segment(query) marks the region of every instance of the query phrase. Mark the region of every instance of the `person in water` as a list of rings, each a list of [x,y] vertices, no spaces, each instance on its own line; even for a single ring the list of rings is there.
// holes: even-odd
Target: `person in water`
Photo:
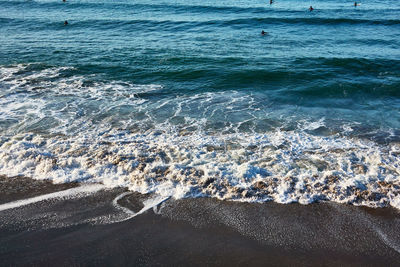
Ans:
[[[311,5],[309,9],[310,12],[314,10],[314,9]]]
[[[261,31],[261,35],[264,35],[269,34],[263,30]]]
[[[67,24],[68,26],[68,21],[66,19],[64,22],[65,27]]]
[[[273,3],[273,0],[270,0],[270,5],[274,4]]]
[[[354,2],[354,6],[357,7],[358,5],[358,3],[356,2]]]
[[[61,0],[64,2],[66,2],[66,0]]]

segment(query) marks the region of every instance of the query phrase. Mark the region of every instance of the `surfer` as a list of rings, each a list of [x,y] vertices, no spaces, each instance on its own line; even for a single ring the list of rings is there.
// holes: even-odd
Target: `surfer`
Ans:
[[[67,24],[68,26],[68,21],[66,19],[64,22],[65,27]]]
[[[310,5],[309,10],[310,12],[314,10],[315,9],[311,6]]]

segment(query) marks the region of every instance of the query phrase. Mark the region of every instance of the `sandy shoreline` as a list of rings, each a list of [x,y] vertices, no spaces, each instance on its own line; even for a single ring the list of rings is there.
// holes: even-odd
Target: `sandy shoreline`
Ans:
[[[211,199],[194,199],[176,200],[170,199],[131,218],[126,210],[136,213],[144,208],[146,202],[153,197],[134,193],[129,195],[124,188],[100,190],[88,195],[76,195],[59,199],[53,198],[0,212],[0,259],[3,265],[101,265],[106,266],[135,265],[186,265],[190,264],[219,266],[234,265],[326,266],[349,265],[383,266],[394,266],[400,264],[400,235],[398,231],[400,224],[400,213],[392,208],[374,209],[329,203],[322,203],[305,206],[297,204],[283,205],[274,203],[256,204],[228,202]],[[77,184],[57,185],[42,181],[33,181],[27,178],[8,178],[0,176],[0,206],[17,200],[35,197],[73,188]]]

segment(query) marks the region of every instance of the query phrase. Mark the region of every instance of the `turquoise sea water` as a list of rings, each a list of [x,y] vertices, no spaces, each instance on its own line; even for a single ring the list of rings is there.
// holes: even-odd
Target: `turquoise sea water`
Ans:
[[[137,191],[179,197],[207,196],[244,201],[310,202],[328,200],[373,206],[400,205],[400,7],[395,0],[365,1],[355,8],[352,1],[304,1],[292,0],[269,2],[256,0],[240,1],[158,1],[67,0],[68,1],[0,1],[0,175],[27,175],[37,179],[51,179],[57,182],[81,181],[100,182],[110,186],[125,186]],[[307,11],[310,4],[316,9],[312,12]]]

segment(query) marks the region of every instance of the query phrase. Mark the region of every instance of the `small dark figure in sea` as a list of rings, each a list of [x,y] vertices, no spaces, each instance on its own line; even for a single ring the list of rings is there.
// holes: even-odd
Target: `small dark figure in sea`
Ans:
[[[64,2],[66,2],[66,0],[61,0]]]
[[[354,2],[354,6],[357,7],[358,5],[358,3],[356,2]]]
[[[274,4],[273,3],[273,0],[270,0],[270,5]]]
[[[314,10],[314,9],[311,5],[309,9],[310,12]]]
[[[264,35],[269,34],[263,30],[261,31],[261,35]]]
[[[67,24],[68,26],[68,21],[66,19],[64,22],[65,27]]]

